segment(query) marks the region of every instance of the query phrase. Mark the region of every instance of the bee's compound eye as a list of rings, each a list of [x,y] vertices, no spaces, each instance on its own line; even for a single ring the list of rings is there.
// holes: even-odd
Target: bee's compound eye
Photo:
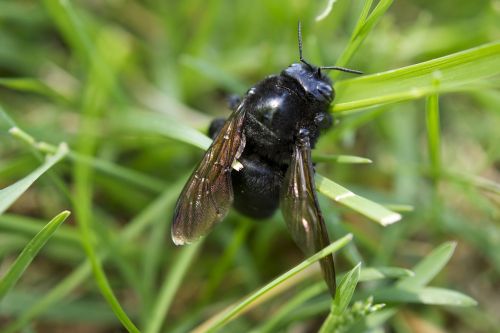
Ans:
[[[333,100],[333,92],[332,87],[328,84],[322,82],[317,85],[317,90],[320,95],[324,98],[329,101]]]

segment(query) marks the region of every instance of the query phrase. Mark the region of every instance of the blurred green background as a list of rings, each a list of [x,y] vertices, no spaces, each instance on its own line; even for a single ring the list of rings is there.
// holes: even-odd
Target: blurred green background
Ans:
[[[104,299],[88,265],[81,267],[86,255],[99,254],[110,285],[128,315],[143,331],[154,332],[151,321],[167,332],[186,332],[298,263],[304,258],[289,236],[279,212],[269,221],[255,222],[233,213],[200,244],[181,249],[172,246],[169,229],[173,205],[190,171],[200,159],[205,138],[198,131],[205,133],[211,118],[228,116],[227,96],[242,93],[258,81],[298,60],[296,21],[302,21],[305,57],[314,64],[334,65],[349,44],[365,1],[338,0],[327,14],[328,1],[165,1],[155,0],[133,1],[34,1],[0,1],[0,188],[4,188],[27,175],[40,165],[44,150],[20,140],[7,132],[14,124],[37,140],[56,146],[61,142],[67,142],[72,152],[42,177],[0,217],[0,277],[43,224],[65,209],[74,212],[54,235],[0,305],[0,330],[30,332],[116,332],[124,330]],[[440,134],[428,135],[425,112],[430,108],[425,96],[336,113],[337,127],[323,136],[316,150],[321,153],[357,155],[371,159],[373,164],[318,163],[317,171],[360,195],[403,212],[402,221],[384,228],[320,195],[320,201],[332,241],[352,231],[354,241],[335,256],[338,272],[348,271],[360,261],[366,266],[397,266],[411,269],[416,263],[445,241],[456,241],[456,251],[431,285],[456,290],[473,297],[479,304],[473,308],[388,302],[389,308],[397,310],[370,330],[384,332],[496,332],[500,326],[500,185],[500,61],[498,48],[491,77],[471,80],[439,94]],[[500,1],[397,0],[375,23],[346,66],[371,74],[393,70],[500,40]],[[312,281],[321,280],[316,271],[222,329],[228,332],[246,332],[261,327]],[[275,332],[315,332],[328,312],[328,295],[324,292],[300,304],[271,329]],[[361,296],[384,285],[370,282],[357,286]],[[353,77],[344,73],[331,73],[340,82]],[[53,301],[38,303],[53,294]],[[314,304],[327,304],[313,312]]]

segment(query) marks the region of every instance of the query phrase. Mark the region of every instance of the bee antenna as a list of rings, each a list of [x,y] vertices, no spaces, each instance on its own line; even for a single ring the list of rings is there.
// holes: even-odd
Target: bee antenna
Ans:
[[[363,74],[363,72],[356,70],[346,68],[342,67],[334,66],[320,66],[318,70],[322,69],[329,70],[336,70],[349,73],[358,74]]]
[[[301,22],[299,19],[298,24],[298,38],[299,56],[300,62],[301,62],[312,68],[312,67],[303,57],[303,48],[302,37],[301,26]]]

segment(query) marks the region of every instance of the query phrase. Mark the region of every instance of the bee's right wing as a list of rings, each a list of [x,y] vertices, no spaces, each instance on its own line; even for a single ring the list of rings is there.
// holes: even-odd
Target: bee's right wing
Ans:
[[[311,149],[308,136],[300,139],[293,149],[293,153],[290,165],[286,173],[280,196],[280,207],[286,223],[291,235],[295,242],[306,255],[311,255],[319,251],[325,247],[330,243],[323,217],[318,203],[314,181],[314,171],[311,159]],[[320,259],[320,263],[324,277],[330,292],[334,297],[336,288],[335,271],[332,254]]]
[[[219,222],[225,217],[233,201],[233,190],[231,180],[231,167],[233,163],[241,154],[245,145],[245,137],[243,131],[243,126],[246,112],[243,103],[226,121],[224,125],[206,152],[203,158],[185,185],[176,204],[171,232],[173,242],[177,245],[193,242],[205,235]]]

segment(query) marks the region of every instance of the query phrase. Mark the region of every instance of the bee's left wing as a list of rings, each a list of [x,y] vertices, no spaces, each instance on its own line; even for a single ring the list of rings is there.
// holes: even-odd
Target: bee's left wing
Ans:
[[[288,228],[295,242],[306,255],[312,255],[330,244],[329,238],[321,211],[317,200],[314,182],[314,171],[311,159],[311,149],[308,136],[305,136],[298,139],[298,143],[294,146],[291,162],[286,174],[280,196],[280,207]],[[334,264],[332,255],[328,255],[319,261],[323,272],[324,278],[332,295],[335,296],[336,285]]]
[[[226,121],[184,187],[176,204],[171,232],[173,242],[177,245],[193,242],[208,233],[216,223],[220,222],[226,215],[233,201],[233,190],[231,180],[231,167],[233,163],[241,154],[245,145],[245,137],[243,131],[243,125],[246,113],[244,105],[239,106]]]

